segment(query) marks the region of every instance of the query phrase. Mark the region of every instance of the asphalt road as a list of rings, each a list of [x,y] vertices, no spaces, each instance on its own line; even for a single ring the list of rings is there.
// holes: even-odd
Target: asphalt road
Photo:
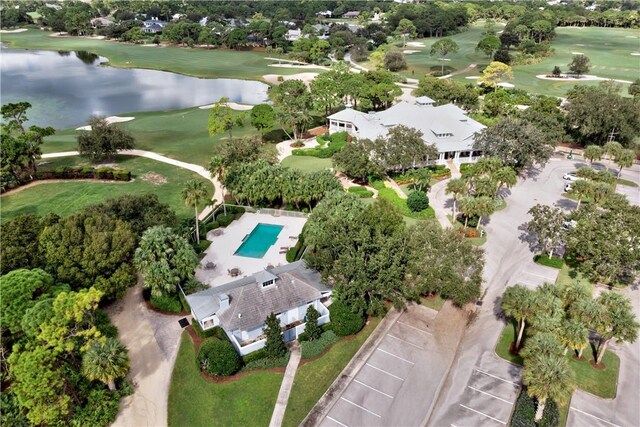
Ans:
[[[411,306],[395,322],[374,348],[362,356],[362,365],[342,392],[336,395],[319,423],[320,426],[416,426],[424,424],[450,365],[458,343],[467,322],[464,312],[452,307],[448,302],[440,312],[421,306]]]
[[[564,184],[562,175],[583,165],[582,161],[568,160],[560,156],[552,158],[543,169],[535,171],[519,181],[508,196],[506,209],[493,214],[484,226],[489,235],[484,248],[486,252],[485,274],[486,290],[485,301],[476,320],[467,331],[461,343],[456,357],[427,425],[432,426],[453,426],[499,425],[509,420],[496,415],[491,405],[487,411],[472,407],[500,421],[487,418],[482,421],[468,417],[468,412],[461,412],[461,405],[469,406],[469,385],[475,381],[478,366],[491,355],[505,322],[500,319],[500,297],[508,284],[523,283],[531,287],[556,279],[550,271],[534,264],[532,258],[534,244],[529,241],[521,226],[529,220],[528,209],[538,203],[553,205],[568,210],[574,209],[577,203],[562,196]],[[578,391],[570,406],[569,425],[574,426],[596,425],[597,418],[590,417],[578,411],[588,412],[606,421],[604,425],[640,426],[637,398],[640,390],[638,376],[638,345],[623,345],[618,352],[621,362],[621,372],[617,398],[611,404]],[[444,186],[436,186],[429,198],[438,206],[451,209],[451,201],[444,194]],[[636,164],[633,169],[624,170],[622,177],[640,183],[640,168]],[[628,292],[634,300],[634,305],[638,310],[638,287]],[[618,187],[618,191],[629,191],[637,196],[637,189]],[[618,418],[620,424],[609,421]],[[637,203],[633,196],[629,201]]]

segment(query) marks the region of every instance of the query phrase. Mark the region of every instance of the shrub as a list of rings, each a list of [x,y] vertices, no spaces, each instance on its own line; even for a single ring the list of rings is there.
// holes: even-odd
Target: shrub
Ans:
[[[354,313],[350,307],[339,301],[334,301],[329,308],[330,314],[330,319],[333,326],[333,331],[339,336],[346,336],[354,334],[361,330],[364,325],[365,321],[362,313]]]
[[[177,313],[182,312],[182,306],[176,294],[172,296],[166,295],[158,297],[151,297],[150,302],[151,306],[159,310],[168,312]]]
[[[429,200],[425,192],[419,191],[413,191],[409,196],[407,200],[407,205],[411,211],[416,212],[420,212],[428,208],[429,204]]]
[[[288,352],[283,356],[276,358],[270,358],[265,355],[264,348],[243,357],[245,366],[242,368],[242,372],[257,370],[262,370],[286,367],[291,353]]]
[[[332,331],[328,331],[323,333],[318,339],[311,341],[305,341],[301,342],[301,358],[304,359],[314,358],[323,352],[327,347],[336,342],[338,338],[336,334]]]
[[[305,245],[304,244],[304,240],[301,234],[295,246],[289,249],[286,254],[286,258],[287,262],[293,262],[299,260],[304,252]]]
[[[516,403],[510,422],[510,427],[536,427],[535,418],[536,407],[534,399],[530,397],[524,389],[522,389]]]
[[[348,136],[347,132],[338,132],[330,135],[328,145],[325,146],[327,139],[326,137],[317,137],[317,140],[320,145],[317,147],[306,149],[295,149],[292,151],[292,155],[301,156],[311,156],[321,158],[330,158],[336,153],[342,150],[348,140]]]
[[[557,427],[559,424],[559,411],[558,406],[555,401],[548,399],[545,405],[542,418],[538,423],[538,427]]]
[[[353,187],[349,187],[347,191],[354,194],[360,198],[369,198],[373,196],[373,192],[362,186],[355,186]]]
[[[264,334],[266,337],[266,343],[264,347],[264,351],[267,357],[272,358],[278,358],[283,356],[288,352],[282,335],[279,318],[273,313],[269,314],[267,317],[265,323]]]
[[[321,327],[318,324],[318,320],[321,314],[311,304],[307,310],[305,318],[306,324],[305,329],[305,333],[308,340],[312,341],[320,338],[322,331]]]
[[[223,227],[227,227],[235,218],[234,214],[228,212],[225,216],[224,213],[217,215],[216,220],[219,224],[219,225]]]
[[[202,329],[197,321],[194,318],[192,321],[192,326],[197,335],[203,338],[209,338],[214,337],[221,340],[228,340],[226,334],[222,328],[218,326],[205,330]]]
[[[205,225],[205,229],[207,232],[218,228],[220,227],[220,225],[217,221],[213,221]]]
[[[375,189],[379,191],[385,189],[384,181],[377,179],[370,179],[369,182],[370,185]]]
[[[289,248],[286,253],[286,261],[289,263],[291,263],[295,261],[295,258],[297,254],[297,251],[295,247],[291,247],[293,248]]]
[[[541,265],[558,269],[562,268],[564,264],[564,259],[556,257],[549,258],[547,254],[541,254],[534,256],[534,262],[535,262]]]
[[[476,227],[478,223],[479,217],[474,215],[474,216],[469,217],[468,221],[467,222],[467,226],[472,228]],[[465,217],[463,214],[459,214],[456,219],[460,224],[464,225],[465,223]]]
[[[202,253],[210,246],[211,242],[207,240],[201,239],[199,243],[195,242],[191,242],[192,247],[193,247],[197,254],[201,254]]]
[[[242,359],[229,340],[222,340],[215,338],[208,338],[202,344],[197,358],[198,364],[201,370],[211,375],[218,376],[228,376],[237,372],[242,366]]]

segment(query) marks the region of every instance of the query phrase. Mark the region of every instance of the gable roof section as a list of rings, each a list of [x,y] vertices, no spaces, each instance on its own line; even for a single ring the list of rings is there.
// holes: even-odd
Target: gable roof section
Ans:
[[[277,314],[321,298],[324,293],[330,292],[330,288],[323,284],[319,273],[307,267],[303,260],[266,270],[254,274],[228,283],[185,296],[196,318],[201,319],[217,314],[221,324],[224,328],[230,331],[237,329],[250,329],[262,325],[268,315],[272,312]],[[219,296],[225,292],[229,297],[229,307],[221,310]],[[263,279],[277,277],[276,286],[262,287]]]

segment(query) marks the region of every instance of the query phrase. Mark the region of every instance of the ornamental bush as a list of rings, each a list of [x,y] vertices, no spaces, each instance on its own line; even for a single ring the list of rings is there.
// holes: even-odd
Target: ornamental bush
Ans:
[[[234,214],[230,213],[225,214],[227,215],[221,214],[220,214],[216,217],[216,221],[218,222],[220,226],[225,227],[229,225],[235,218]]]
[[[429,200],[426,194],[422,191],[413,191],[409,196],[407,200],[407,205],[411,211],[416,212],[420,212],[428,208],[429,204]]]
[[[150,305],[159,310],[174,313],[178,313],[182,312],[182,305],[176,295],[168,296],[170,295],[164,295],[157,297],[151,297],[150,301]]]
[[[228,340],[221,340],[217,338],[208,338],[202,343],[197,359],[199,367],[202,371],[214,376],[228,376],[237,372],[242,366],[242,359],[233,346]]]
[[[339,301],[334,301],[329,308],[330,314],[330,321],[333,326],[333,331],[339,336],[346,336],[354,334],[361,330],[365,323],[364,316],[360,313],[354,313],[350,307]]]
[[[510,427],[536,427],[535,419],[536,405],[534,399],[530,397],[524,389],[520,393],[520,394],[516,402],[515,407],[510,422]]]
[[[327,331],[322,334],[321,337],[313,341],[305,341],[301,342],[301,359],[308,359],[313,358],[319,355],[328,347],[337,341],[338,337],[336,335],[333,331]]]

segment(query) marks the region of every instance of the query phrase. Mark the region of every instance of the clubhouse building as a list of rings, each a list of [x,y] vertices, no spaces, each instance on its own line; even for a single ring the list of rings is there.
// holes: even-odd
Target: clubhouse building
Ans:
[[[457,163],[467,163],[474,162],[483,154],[479,151],[473,151],[474,137],[475,133],[483,130],[485,126],[469,117],[462,109],[453,104],[435,106],[435,101],[425,96],[416,99],[415,104],[402,101],[383,111],[365,113],[349,108],[345,109],[327,117],[330,133],[345,131],[356,138],[374,140],[381,137],[386,137],[388,130],[398,125],[402,125],[420,130],[426,144],[433,144],[437,147],[439,155],[436,163],[445,164],[448,160]]]

